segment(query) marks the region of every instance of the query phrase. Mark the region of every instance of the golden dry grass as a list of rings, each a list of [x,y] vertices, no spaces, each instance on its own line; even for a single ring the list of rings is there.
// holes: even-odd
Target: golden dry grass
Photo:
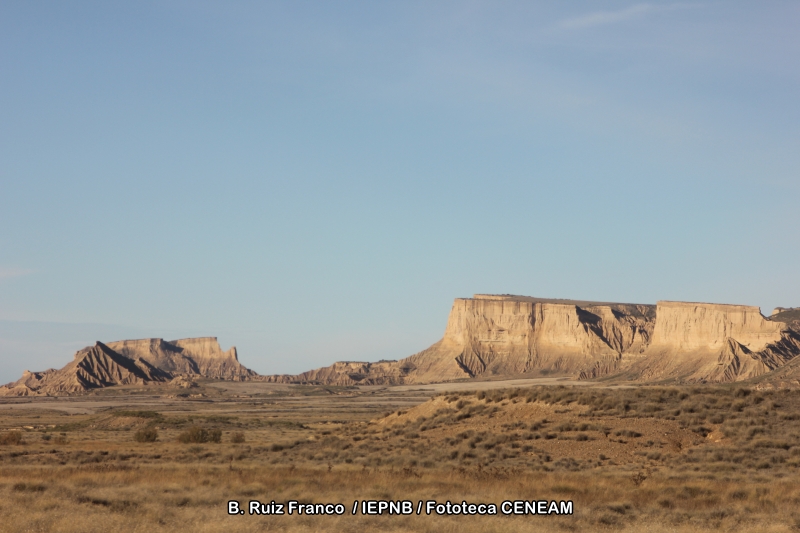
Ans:
[[[800,493],[794,481],[752,480],[743,488],[741,480],[718,481],[689,476],[654,476],[643,481],[619,474],[551,473],[539,474],[432,472],[419,474],[387,470],[356,471],[250,467],[235,469],[195,465],[183,467],[146,467],[126,469],[64,467],[55,479],[51,468],[4,469],[1,488],[4,531],[48,531],[77,532],[106,531],[303,531],[320,530],[353,531],[581,531],[603,528],[644,531],[696,531],[700,530],[787,531],[795,524],[780,515],[792,515]],[[506,499],[539,499],[543,498],[575,500],[574,516],[485,517],[389,516],[350,516],[350,507],[355,499],[425,499],[499,503]],[[258,516],[226,516],[227,499],[237,500],[344,502],[349,510],[343,517]]]
[[[407,405],[400,396],[391,402],[352,396],[363,409],[349,409],[343,400],[286,398],[284,404],[255,405],[251,398],[224,405],[213,402],[153,410],[114,409],[79,415],[32,409],[0,418],[0,436],[20,433],[0,443],[0,531],[452,531],[460,533],[483,531],[793,531],[800,528],[800,415],[800,395],[795,391],[758,392],[739,387],[667,388],[645,387],[626,389],[540,387],[527,389],[445,393],[415,407],[405,407],[383,417],[387,405]],[[351,516],[352,501],[366,499],[490,502],[523,499],[573,500],[575,513],[570,516]],[[344,516],[227,516],[227,500],[342,502],[348,510]],[[179,442],[179,437],[194,427],[221,434],[221,443]],[[146,428],[158,431],[156,442],[136,442],[136,434]]]

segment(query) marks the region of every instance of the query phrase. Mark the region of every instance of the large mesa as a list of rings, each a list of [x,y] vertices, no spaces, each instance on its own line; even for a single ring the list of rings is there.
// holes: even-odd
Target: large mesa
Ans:
[[[486,376],[569,376],[584,379],[612,376],[641,381],[671,380],[693,382],[726,382],[754,378],[781,367],[800,353],[800,335],[784,322],[766,320],[757,307],[733,305],[661,301],[654,305],[551,299],[509,295],[478,295],[471,298],[458,298],[453,304],[443,338],[426,350],[395,362],[367,363],[340,363],[294,376],[282,375],[264,377],[267,381],[340,385],[369,384],[429,383]]]

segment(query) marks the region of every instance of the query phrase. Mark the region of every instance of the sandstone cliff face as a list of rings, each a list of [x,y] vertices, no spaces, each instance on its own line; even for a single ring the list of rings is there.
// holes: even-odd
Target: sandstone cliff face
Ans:
[[[585,379],[616,375],[636,380],[735,381],[754,377],[780,367],[800,353],[800,337],[782,323],[767,321],[756,307],[664,301],[651,305],[545,299],[505,295],[478,295],[470,299],[455,299],[442,340],[422,352],[396,362],[382,363],[341,363],[295,376],[269,376],[268,381],[346,385],[367,384],[427,383],[490,375],[566,375]]]
[[[779,368],[800,353],[800,338],[782,323],[766,320],[761,314],[759,308],[750,306],[662,301],[658,303],[656,323],[652,343],[646,351],[646,357],[632,366],[630,375],[639,379],[652,380],[676,378],[688,381],[728,382],[752,378]]]
[[[581,308],[573,304],[491,299],[456,299],[442,343],[443,347],[452,347],[461,352],[455,359],[469,375],[526,373],[535,370],[564,373],[573,373],[587,370],[598,364],[614,367],[621,358],[622,352],[644,333],[646,336],[647,322],[622,324],[609,306],[598,306]],[[612,333],[613,342],[605,337],[605,333]]]
[[[688,352],[695,350],[718,350],[726,343],[726,339],[735,338],[738,343],[753,351],[763,350],[767,345],[778,341],[781,337],[782,326],[778,323],[768,321],[762,316],[758,307],[738,305],[727,305],[699,303],[660,301],[657,307],[657,319],[653,337],[653,347],[662,345]]]
[[[0,388],[0,396],[20,396],[74,393],[107,386],[168,382],[179,376],[199,376],[219,379],[240,380],[253,378],[256,374],[239,363],[235,347],[223,353],[215,337],[207,337],[166,342],[162,339],[149,339],[118,341],[106,344],[99,342],[95,345],[78,351],[71,362],[59,370],[52,369],[42,372],[26,372],[20,380]]]

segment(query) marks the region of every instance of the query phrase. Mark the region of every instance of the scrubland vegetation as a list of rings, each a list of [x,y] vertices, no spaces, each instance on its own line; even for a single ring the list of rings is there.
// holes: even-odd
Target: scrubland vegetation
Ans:
[[[0,421],[0,515],[7,531],[312,531],[575,531],[598,530],[661,531],[791,531],[800,529],[800,394],[796,391],[757,391],[742,387],[702,386],[677,388],[641,387],[632,388],[554,387],[442,394],[418,406],[382,413],[354,415],[352,411],[323,412],[324,400],[270,416],[252,409],[215,414],[115,410],[97,414],[67,417],[56,413],[18,414]],[[514,517],[350,516],[353,501],[366,499],[445,500],[499,503],[507,499],[574,500],[575,515]],[[226,516],[227,500],[343,502],[349,511],[343,517]]]

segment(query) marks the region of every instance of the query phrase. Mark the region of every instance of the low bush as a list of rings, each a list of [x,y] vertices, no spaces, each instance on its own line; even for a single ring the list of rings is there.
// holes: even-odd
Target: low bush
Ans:
[[[0,435],[0,445],[16,445],[23,444],[23,436],[21,431],[8,431]]]
[[[182,443],[203,443],[210,442],[217,443],[221,442],[221,430],[216,429],[208,430],[198,426],[194,426],[181,433],[178,437],[178,441]]]
[[[137,431],[134,435],[134,440],[137,442],[143,442],[141,443],[150,442],[155,442],[158,438],[158,431],[154,428],[145,428]]]
[[[116,417],[130,417],[152,419],[159,419],[163,416],[159,413],[154,411],[140,410],[121,410],[119,411],[113,411],[111,414]]]

